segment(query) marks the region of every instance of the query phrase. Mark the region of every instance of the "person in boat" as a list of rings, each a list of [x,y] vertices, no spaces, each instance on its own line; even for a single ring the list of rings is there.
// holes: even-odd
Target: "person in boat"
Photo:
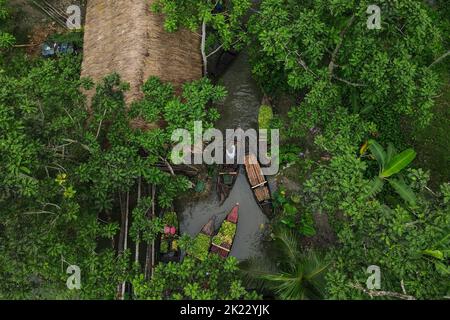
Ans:
[[[227,147],[226,150],[226,163],[232,162],[230,161],[232,160],[234,162],[236,155],[236,148],[235,144],[231,144],[233,145]]]

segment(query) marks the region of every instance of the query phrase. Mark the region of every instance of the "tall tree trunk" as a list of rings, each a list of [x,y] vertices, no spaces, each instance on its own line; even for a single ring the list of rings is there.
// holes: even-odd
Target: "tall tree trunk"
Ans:
[[[150,279],[152,275],[153,271],[155,253],[154,251],[155,243],[153,240],[151,243],[147,243],[146,259],[145,266],[145,271],[144,269],[145,277],[146,279]],[[156,190],[154,185],[152,185],[150,190],[152,197],[152,207],[148,214],[148,219],[153,219],[155,214],[155,200]]]
[[[122,194],[123,193],[119,192],[119,203],[121,215],[121,224],[119,237],[118,241],[117,252],[119,257],[122,255],[124,246],[125,230],[125,210],[123,204]],[[123,299],[122,294],[122,285],[120,282],[117,286],[116,298],[117,300],[121,300]]]
[[[124,246],[124,250],[125,252],[128,248],[128,232],[129,212],[129,191],[127,191],[126,198],[125,218],[125,225]],[[125,295],[126,284],[125,280],[122,284],[121,291],[121,300],[123,300]]]
[[[121,228],[119,240],[119,245],[118,252],[120,257],[123,253],[128,247],[128,229],[129,207],[129,192],[127,191],[126,195],[125,208],[123,208],[123,203],[121,195],[120,198],[120,205],[122,213],[121,216]],[[118,285],[117,292],[117,300],[124,300],[126,283],[125,281]]]
[[[205,76],[206,77],[208,73],[208,64],[206,52],[206,23],[203,19],[202,26],[202,32],[201,47],[201,51],[203,62],[203,76]]]
[[[135,246],[135,263],[138,264],[139,262],[139,247],[140,243],[139,239],[139,235],[138,234]],[[137,200],[137,205],[139,205],[141,197],[141,177],[139,177],[138,182]]]
[[[122,254],[124,246],[125,226],[125,210],[123,206],[122,194],[119,191],[119,199],[121,215],[121,225],[119,237],[118,242],[117,250],[118,254]]]
[[[153,271],[155,264],[155,239],[153,239],[152,242],[152,255],[150,273],[150,279],[153,275]],[[155,218],[155,208],[156,190],[154,186],[152,189],[152,219]]]

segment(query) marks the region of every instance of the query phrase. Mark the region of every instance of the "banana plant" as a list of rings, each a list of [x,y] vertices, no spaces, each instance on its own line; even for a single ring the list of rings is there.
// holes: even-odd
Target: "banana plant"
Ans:
[[[450,233],[447,232],[446,236],[436,243],[430,248],[422,251],[421,253],[424,258],[434,263],[437,271],[443,275],[450,276],[450,267],[448,264],[448,260],[450,257]],[[446,227],[448,231],[448,226],[446,226]]]
[[[375,177],[371,183],[370,196],[374,196],[381,191],[387,181],[400,196],[403,199],[411,205],[416,205],[416,198],[414,193],[409,186],[405,183],[401,174],[401,171],[409,165],[416,158],[416,152],[410,148],[398,153],[396,151],[393,145],[389,144],[386,150],[378,143],[374,140],[369,140],[361,149],[361,155],[365,153],[367,148],[378,163],[379,167],[379,173],[377,177]]]

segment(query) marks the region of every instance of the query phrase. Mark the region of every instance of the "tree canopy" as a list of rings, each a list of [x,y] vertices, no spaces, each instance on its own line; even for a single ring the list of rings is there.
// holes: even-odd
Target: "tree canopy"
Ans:
[[[293,131],[306,127],[303,123],[306,117],[321,121],[338,106],[343,106],[353,113],[360,114],[377,124],[385,139],[393,139],[392,134],[399,135],[400,118],[404,116],[412,118],[421,126],[428,124],[432,115],[433,97],[437,95],[439,85],[437,76],[428,66],[444,52],[441,30],[433,22],[431,9],[421,1],[377,1],[381,11],[381,30],[367,29],[367,21],[369,16],[366,12],[370,1],[297,1],[267,0],[262,2],[259,13],[252,16],[249,24],[249,31],[253,38],[252,47],[253,70],[261,85],[271,92],[291,90],[306,92],[306,96],[302,105],[291,112],[294,123]]]

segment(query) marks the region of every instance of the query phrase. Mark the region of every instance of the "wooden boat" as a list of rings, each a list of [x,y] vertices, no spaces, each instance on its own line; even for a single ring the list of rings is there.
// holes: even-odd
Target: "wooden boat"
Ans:
[[[220,205],[222,205],[228,197],[237,179],[239,173],[240,165],[223,165],[219,166],[219,173],[217,179],[217,188],[216,186],[218,197],[219,197]]]
[[[163,216],[164,230],[161,236],[159,249],[160,255],[160,259],[163,261],[171,261],[178,260],[179,256],[179,250],[177,240],[179,237],[179,223],[178,218],[176,212],[166,212]]]
[[[222,224],[217,234],[213,237],[210,251],[224,258],[228,257],[232,247],[236,233],[237,228],[238,218],[239,204],[237,203],[230,212],[227,216],[225,220]]]
[[[262,172],[261,167],[254,154],[249,154],[245,156],[245,166],[247,178],[251,187],[256,200],[264,213],[267,215],[271,215],[273,210],[272,206],[270,189],[269,189],[267,180],[266,179]]]
[[[200,260],[203,261],[207,258],[210,249],[212,238],[214,234],[215,230],[215,221],[216,217],[214,215],[202,228],[198,235],[195,238],[191,247],[187,252],[187,254]]]

